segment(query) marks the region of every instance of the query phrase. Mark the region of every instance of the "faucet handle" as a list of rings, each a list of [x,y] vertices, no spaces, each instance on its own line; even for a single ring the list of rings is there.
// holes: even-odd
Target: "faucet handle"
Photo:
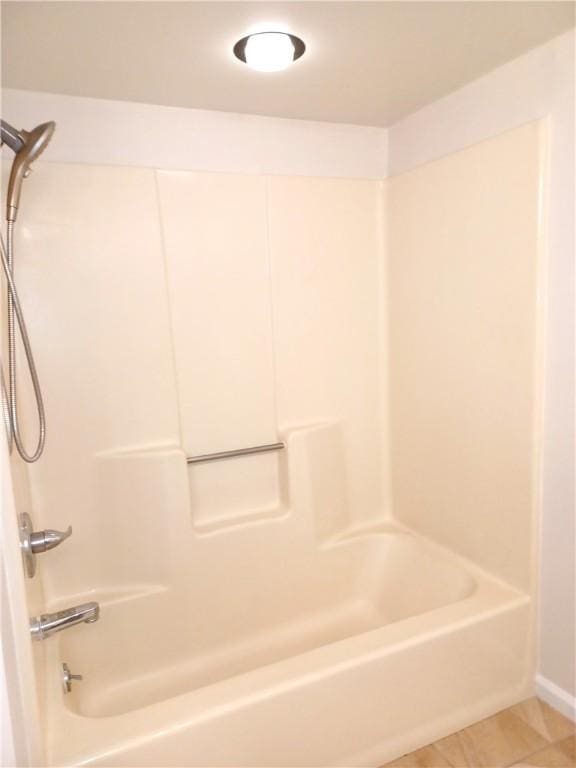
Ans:
[[[57,546],[72,535],[72,527],[68,526],[67,530],[63,532],[51,529],[31,533],[30,538],[30,544],[32,552],[35,554],[47,551]]]
[[[31,519],[27,512],[19,514],[19,527],[20,545],[25,568],[28,577],[32,578],[36,570],[36,563],[35,556],[39,553],[45,552],[57,546],[63,541],[72,535],[72,528],[70,525],[65,532],[50,529],[34,532]]]
[[[65,661],[62,665],[63,672],[62,677],[65,692],[71,692],[72,688],[72,681],[77,680],[81,681],[83,678],[83,676],[78,674],[72,674],[68,665]]]

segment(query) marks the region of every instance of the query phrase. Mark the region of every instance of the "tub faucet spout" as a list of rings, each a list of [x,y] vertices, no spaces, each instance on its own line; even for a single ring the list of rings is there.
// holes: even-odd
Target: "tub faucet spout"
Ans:
[[[33,640],[42,640],[57,632],[80,623],[91,623],[95,622],[99,619],[100,605],[96,602],[89,602],[60,611],[33,617],[30,621],[30,631]]]

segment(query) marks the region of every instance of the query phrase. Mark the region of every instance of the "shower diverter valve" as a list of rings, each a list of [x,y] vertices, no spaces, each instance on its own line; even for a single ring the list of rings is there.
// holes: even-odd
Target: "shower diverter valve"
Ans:
[[[34,532],[32,522],[28,513],[22,513],[18,516],[20,543],[24,565],[27,575],[31,578],[35,575],[36,567],[36,554],[45,552],[58,546],[63,541],[71,536],[72,532],[71,526],[64,532],[48,529],[42,531]]]

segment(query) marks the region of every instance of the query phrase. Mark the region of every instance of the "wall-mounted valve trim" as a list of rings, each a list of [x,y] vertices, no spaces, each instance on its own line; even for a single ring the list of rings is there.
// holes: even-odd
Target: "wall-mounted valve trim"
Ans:
[[[28,513],[23,513],[19,515],[19,524],[20,544],[25,568],[27,575],[31,578],[35,575],[36,567],[36,554],[44,552],[54,548],[72,535],[72,528],[70,525],[65,532],[50,529],[34,532],[32,522]]]
[[[72,688],[72,683],[74,679],[80,681],[84,678],[82,675],[76,674],[71,673],[70,669],[67,663],[65,661],[62,665],[62,671],[63,669],[62,677],[63,685],[65,693],[71,692]]]

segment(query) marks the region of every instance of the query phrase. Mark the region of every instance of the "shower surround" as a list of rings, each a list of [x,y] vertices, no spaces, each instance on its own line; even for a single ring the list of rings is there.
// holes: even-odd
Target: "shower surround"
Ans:
[[[533,123],[386,181],[184,172],[40,162],[21,213],[18,278],[38,360],[52,433],[43,458],[19,484],[18,504],[32,510],[35,528],[73,525],[74,537],[39,563],[42,611],[87,600],[99,600],[102,618],[33,646],[48,764],[118,766],[294,766],[378,765],[530,695],[534,672],[534,613],[539,462],[540,261],[545,124]],[[284,451],[197,465],[185,463],[190,456],[281,441]],[[85,677],[68,696],[61,692],[61,662]]]

